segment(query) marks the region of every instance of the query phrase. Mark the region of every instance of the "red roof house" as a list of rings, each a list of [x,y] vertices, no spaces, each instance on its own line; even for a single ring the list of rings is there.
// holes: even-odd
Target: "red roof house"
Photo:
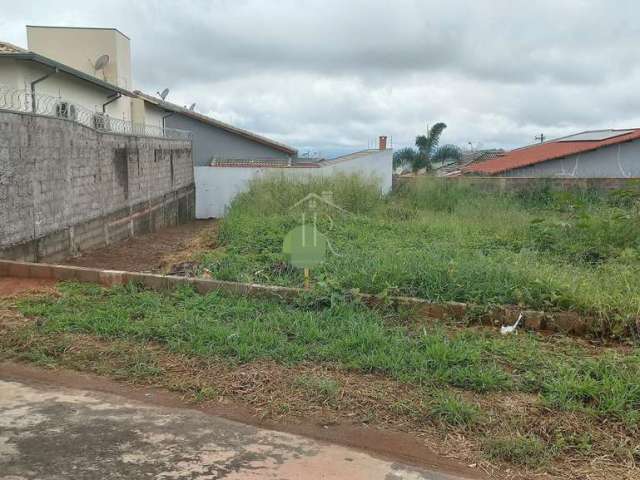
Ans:
[[[555,176],[594,177],[635,177],[640,175],[640,129],[627,129],[625,130],[606,130],[588,131],[513,150],[496,156],[488,160],[472,164],[463,168],[463,174],[515,176]]]

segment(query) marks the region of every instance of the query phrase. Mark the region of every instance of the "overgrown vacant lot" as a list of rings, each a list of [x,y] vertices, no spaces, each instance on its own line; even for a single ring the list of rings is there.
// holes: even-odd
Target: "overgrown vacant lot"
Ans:
[[[489,470],[496,465],[510,465],[512,475],[549,472],[570,478],[637,478],[640,458],[640,352],[630,347],[597,347],[564,337],[547,337],[531,334],[503,337],[492,330],[417,323],[408,315],[372,310],[334,296],[331,301],[311,295],[292,305],[220,294],[199,295],[187,287],[168,295],[142,290],[132,285],[110,289],[84,284],[62,284],[59,295],[18,301],[18,309],[37,321],[4,331],[0,343],[5,356],[99,372],[131,381],[164,385],[201,401],[228,398],[251,405],[264,416],[314,418],[323,423],[364,423],[420,434],[427,444],[469,463],[478,463]]]
[[[13,321],[0,335],[1,356],[105,374],[132,382],[165,386],[199,402],[243,404],[262,417],[315,421],[324,426],[362,424],[409,433],[435,450],[503,477],[539,478],[546,473],[574,479],[640,478],[640,353],[633,337],[617,344],[527,333],[502,337],[496,330],[418,320],[410,311],[367,308],[352,300],[349,290],[472,302],[479,305],[512,304],[547,310],[575,310],[597,316],[614,330],[633,325],[640,310],[640,233],[637,192],[598,193],[552,193],[542,189],[523,195],[501,195],[478,192],[461,184],[426,182],[384,198],[374,184],[352,177],[339,177],[302,184],[279,178],[263,179],[237,198],[221,227],[216,249],[197,254],[200,268],[221,279],[302,286],[302,272],[289,267],[281,251],[284,235],[300,223],[300,210],[290,207],[309,193],[333,192],[333,201],[352,214],[330,209],[319,212],[319,228],[328,236],[334,251],[323,266],[313,271],[314,290],[290,303],[219,294],[200,295],[186,287],[167,295],[130,286],[107,289],[92,285],[62,284],[58,294],[21,300],[5,310],[19,309],[30,321]]]
[[[248,191],[237,197],[221,227],[218,248],[199,258],[216,279],[302,286],[302,272],[288,267],[282,252],[282,241],[287,232],[300,223],[300,210],[291,206],[310,193],[333,192],[334,203],[353,213],[348,215],[329,209],[319,216],[319,230],[327,235],[337,255],[330,254],[326,264],[312,272],[318,286],[340,291],[355,289],[368,293],[416,296],[435,301],[464,301],[481,305],[512,304],[545,310],[573,310],[597,316],[614,331],[624,325],[631,326],[640,312],[640,237],[639,190],[603,194],[586,191],[555,193],[539,188],[525,194],[483,193],[461,183],[426,180],[386,198],[381,195],[374,184],[352,177],[320,179],[307,183],[294,182],[280,176],[254,182]]]

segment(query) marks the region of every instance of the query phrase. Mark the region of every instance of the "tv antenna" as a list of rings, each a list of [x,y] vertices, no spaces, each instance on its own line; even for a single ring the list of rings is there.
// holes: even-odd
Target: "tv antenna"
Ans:
[[[157,93],[163,101],[165,100],[169,93],[169,89],[167,88],[166,88],[161,92],[157,92]]]
[[[196,106],[196,103],[192,103],[189,107],[188,109],[191,111],[195,111],[194,110]]]
[[[539,143],[544,143],[544,141],[546,138],[544,134],[542,132],[540,135],[535,137],[535,140],[539,140],[541,142]]]

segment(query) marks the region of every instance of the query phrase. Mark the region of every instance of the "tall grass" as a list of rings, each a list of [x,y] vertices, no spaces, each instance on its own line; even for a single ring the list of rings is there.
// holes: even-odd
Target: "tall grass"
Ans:
[[[596,192],[553,192],[545,188],[517,194],[500,194],[481,191],[463,183],[437,180],[419,182],[385,198],[375,183],[355,176],[321,177],[304,183],[284,177],[272,177],[252,182],[248,190],[236,197],[220,230],[221,248],[203,256],[202,262],[221,279],[293,285],[301,285],[301,272],[288,267],[281,251],[283,236],[300,222],[300,210],[291,207],[310,193],[333,192],[333,202],[350,212],[330,211],[320,216],[319,227],[328,237],[337,255],[330,255],[324,265],[313,272],[314,279],[342,289],[357,289],[374,294],[386,292],[418,296],[436,301],[454,300],[486,304],[503,303],[543,309],[572,309],[597,315],[611,325],[629,324],[640,312],[640,218],[636,202]]]
[[[360,176],[340,174],[333,176],[321,176],[307,178],[303,180],[280,174],[269,175],[269,176],[252,179],[249,183],[248,189],[236,196],[231,205],[230,212],[241,210],[246,213],[267,215],[286,214],[291,211],[295,204],[312,193],[321,195],[325,192],[331,192],[334,204],[353,213],[367,213],[383,202],[383,195],[378,183],[374,178],[364,178]]]
[[[186,287],[167,295],[138,288],[133,285],[108,289],[86,284],[62,284],[60,297],[25,299],[18,307],[27,315],[40,317],[40,333],[72,332],[92,334],[103,338],[158,342],[174,352],[244,363],[260,359],[269,359],[286,364],[305,362],[336,364],[351,370],[381,374],[428,389],[438,390],[444,385],[477,392],[516,391],[539,393],[550,409],[585,412],[616,421],[630,428],[637,428],[640,421],[640,355],[637,351],[626,354],[610,351],[598,356],[576,344],[549,343],[542,337],[527,335],[504,337],[488,331],[459,330],[436,327],[416,329],[389,324],[381,314],[353,303],[335,302],[327,307],[286,305],[273,301],[213,293],[203,296]],[[449,423],[468,425],[476,421],[478,412],[460,396],[443,393],[434,397],[429,407],[433,415]],[[309,378],[299,380],[297,384],[329,399],[340,386]]]

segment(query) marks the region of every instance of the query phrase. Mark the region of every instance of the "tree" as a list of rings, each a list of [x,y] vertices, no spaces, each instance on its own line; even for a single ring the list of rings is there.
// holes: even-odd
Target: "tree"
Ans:
[[[421,135],[417,137],[415,143],[417,151],[409,146],[394,153],[394,168],[405,166],[409,166],[415,172],[423,168],[430,171],[432,162],[441,162],[450,159],[459,161],[462,157],[462,152],[457,146],[449,144],[439,146],[440,137],[446,127],[445,123],[439,122],[429,129],[426,135]]]
[[[415,161],[416,153],[414,149],[410,147],[406,147],[401,149],[394,152],[393,157],[393,166],[394,170],[398,168],[405,167],[409,167],[413,168],[413,165]]]

